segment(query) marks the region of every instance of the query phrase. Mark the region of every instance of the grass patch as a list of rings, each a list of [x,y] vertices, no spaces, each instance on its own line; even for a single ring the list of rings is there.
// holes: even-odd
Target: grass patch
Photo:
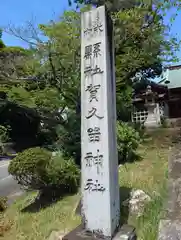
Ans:
[[[152,200],[145,208],[144,213],[141,217],[137,218],[129,215],[127,218],[128,223],[136,227],[139,240],[155,240],[157,237],[158,227],[159,221],[161,217],[162,211],[162,207],[165,197],[166,199],[167,187],[168,157],[170,150],[173,145],[174,140],[178,132],[171,129],[157,129],[156,131],[147,133],[143,142],[140,146],[138,151],[142,158],[142,160],[137,162],[131,163],[127,163],[119,168],[119,172],[120,180],[120,184],[122,188],[135,189],[140,189],[144,191],[150,196]]]
[[[138,150],[139,154],[142,156],[142,160],[132,163],[128,163],[120,167],[119,171],[120,179],[119,177],[121,189],[125,189],[125,191],[132,188],[141,189],[151,196],[152,200],[146,207],[143,216],[136,219],[131,216],[127,216],[128,223],[133,225],[137,228],[138,240],[156,240],[158,225],[160,219],[163,201],[165,197],[168,162],[168,155],[170,150],[169,148],[173,145],[172,140],[178,132],[168,129],[157,129],[157,130],[145,136],[145,141],[140,146]],[[80,222],[80,218],[74,215],[74,210],[79,199],[78,195],[70,196],[66,197],[54,204],[35,212],[22,212],[21,210],[27,207],[36,195],[36,193],[30,193],[18,200],[6,211],[4,220],[11,219],[13,222],[11,229],[5,233],[4,237],[0,237],[3,240],[43,240],[48,239],[48,237],[53,230],[58,231],[64,230],[68,231],[76,227]],[[119,194],[124,195],[124,190]]]
[[[34,212],[22,212],[21,210],[25,208],[35,197],[37,193],[28,193],[26,197],[22,197],[13,204],[7,211],[5,215],[5,219],[8,218],[13,219],[14,223],[10,231],[7,232],[1,239],[12,240],[16,239],[17,240],[46,240],[53,230],[58,231],[66,229],[70,230],[77,226],[80,222],[80,217],[73,215],[73,211],[75,207],[75,203],[79,200],[77,195],[71,196],[66,197],[54,204],[44,209],[42,209],[38,212],[32,213]]]
[[[154,196],[151,202],[145,206],[144,214],[139,218],[135,220],[135,225],[137,230],[137,234],[138,234],[140,240],[146,240],[144,239],[153,240],[157,239],[159,222],[162,216],[162,213],[163,203],[165,199],[166,195],[166,190],[165,192],[166,186],[163,186],[163,192],[161,192],[161,194],[157,196]],[[148,235],[149,232],[149,237]]]

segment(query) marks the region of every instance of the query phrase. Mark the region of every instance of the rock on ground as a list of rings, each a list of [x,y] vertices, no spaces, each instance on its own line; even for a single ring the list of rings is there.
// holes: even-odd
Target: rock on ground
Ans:
[[[61,231],[52,231],[52,233],[50,235],[48,240],[62,240],[65,235],[65,233]]]
[[[129,210],[131,215],[135,215],[140,216],[143,214],[144,207],[146,203],[150,202],[151,200],[150,196],[148,196],[143,190],[139,190],[140,189],[136,190],[132,190],[130,194],[130,199],[128,200]]]

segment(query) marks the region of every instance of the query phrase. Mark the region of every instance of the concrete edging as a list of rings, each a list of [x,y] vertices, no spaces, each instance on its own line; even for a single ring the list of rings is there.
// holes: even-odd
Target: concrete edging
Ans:
[[[171,150],[168,161],[168,195],[165,204],[163,212],[164,212],[164,218],[160,220],[159,226],[158,239],[159,240],[174,240],[181,239],[181,144],[175,144],[177,145],[173,148]]]

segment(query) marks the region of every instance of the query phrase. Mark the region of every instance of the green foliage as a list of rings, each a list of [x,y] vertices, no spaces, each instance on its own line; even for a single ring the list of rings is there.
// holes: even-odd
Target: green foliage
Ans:
[[[168,58],[170,62],[171,61],[175,60],[175,52],[178,48],[178,43],[177,39],[171,37],[167,26],[165,26],[161,17],[156,11],[153,13],[149,6],[145,4],[146,5],[140,6],[136,6],[133,8],[126,10],[117,12],[112,14],[112,17],[115,23],[115,36],[116,58],[116,65],[117,93],[123,84],[132,85],[132,78],[135,81],[139,81],[143,78],[145,80],[149,78],[153,78],[160,75],[162,70],[162,64],[168,63]]]
[[[80,171],[76,165],[73,159],[64,160],[62,155],[61,154],[55,155],[57,156],[52,157],[51,161],[47,170],[48,178],[49,176],[50,185],[53,189],[57,189],[62,192],[67,193],[75,193],[78,189],[80,181]]]
[[[2,78],[5,79],[5,86],[1,84],[2,91],[6,93],[7,100],[21,106],[34,109],[35,114],[35,118],[41,120],[42,125],[35,134],[43,145],[54,143],[58,149],[61,149],[65,157],[73,157],[78,165],[80,162],[80,118],[81,112],[80,105],[80,80],[81,76],[80,69],[80,54],[81,12],[91,7],[83,5],[82,11],[65,11],[58,22],[51,21],[47,24],[40,24],[39,27],[40,34],[44,36],[45,42],[36,38],[35,29],[31,29],[27,41],[35,43],[28,52],[18,49],[13,49],[8,47],[0,52],[2,55],[2,64],[0,64],[0,72],[9,74],[3,74]],[[147,0],[142,4],[132,1],[120,0],[116,1],[108,0],[103,0],[83,1],[75,1],[84,4],[90,4],[98,6],[105,3],[109,9],[114,25],[115,58],[116,68],[116,84],[117,110],[118,120],[129,121],[132,109],[132,92],[135,86],[135,82],[159,76],[162,70],[162,66],[169,58],[172,62],[175,58],[174,54],[179,45],[177,39],[170,37],[169,28],[164,24],[161,12],[170,7],[158,2],[154,2],[154,8],[151,1]],[[32,76],[33,81],[24,81],[22,77]],[[10,86],[6,83],[9,78],[13,78]],[[18,78],[18,83],[13,79]],[[19,28],[16,35],[19,35]],[[22,36],[25,40],[27,36]],[[12,69],[16,69],[15,73]]]
[[[4,48],[0,48],[0,79],[1,83],[8,85],[16,84],[20,82],[23,77],[25,77],[29,76],[30,72],[30,70],[32,67],[30,63],[32,62],[32,51],[18,47],[2,47]]]
[[[47,171],[46,170],[51,158],[51,152],[48,151],[44,149],[37,147],[35,148],[31,148],[24,151],[18,154],[10,163],[8,170],[11,175],[14,176],[18,183],[26,187],[34,189],[41,189],[45,188],[47,179],[46,180],[47,175]]]
[[[80,33],[81,29],[80,20],[80,14],[73,11],[65,11],[61,18],[60,22],[54,23],[56,22],[46,25],[40,25],[41,32],[50,40],[39,48],[36,50],[40,53],[43,51],[48,57],[48,59],[42,67],[41,71],[42,73],[41,78],[45,80],[52,87],[58,90],[60,95],[64,101],[61,105],[70,107],[68,109],[75,109],[76,105],[80,98]]]
[[[6,210],[7,206],[7,198],[5,197],[0,197],[0,212],[2,212]]]
[[[9,137],[10,127],[7,127],[0,125],[0,142],[2,143],[6,143],[9,139]]]
[[[10,127],[6,127],[2,125],[0,125],[0,154],[3,154],[1,155],[5,154],[4,143],[6,143],[10,138],[9,134],[10,132]]]
[[[0,40],[0,49],[4,48],[5,46],[5,45],[1,39]]]
[[[139,0],[126,0],[128,1],[122,0],[68,0],[69,5],[73,4],[71,3],[80,4],[91,4],[97,6],[105,5],[110,6],[112,10],[116,8],[116,9],[121,6],[122,4],[124,9],[125,8],[128,6],[136,4],[153,4],[158,3],[160,8],[161,9],[166,11],[172,7],[177,7],[178,11],[179,10],[181,9],[181,4],[180,6],[181,1],[179,0],[174,0],[170,1],[166,0],[161,1]]]
[[[169,121],[168,120],[165,116],[161,116],[161,127],[166,128],[170,127],[169,126]]]
[[[2,40],[1,37],[2,39],[2,30],[0,28],[0,49],[4,48],[5,46],[5,45]]]
[[[10,219],[5,219],[4,215],[5,215],[4,213],[8,206],[7,201],[8,201],[7,197],[4,197],[0,196],[0,237],[4,237],[5,232],[7,232],[12,226],[12,221],[8,220]]]
[[[21,86],[20,87],[12,86],[12,87],[9,92],[8,90],[7,96],[8,100],[12,102],[20,105],[29,107],[33,107],[35,106],[34,99],[32,96],[31,92],[29,92],[24,88]]]
[[[117,121],[117,141],[118,155],[119,163],[132,161],[136,160],[137,156],[136,154],[136,150],[141,140],[140,137],[139,133],[132,127],[127,124],[127,123]]]
[[[159,194],[152,197],[152,201],[145,205],[143,214],[139,219],[138,217],[135,225],[136,229],[140,229],[137,233],[141,240],[142,239],[147,239],[147,233],[149,232],[149,237],[148,239],[153,240],[157,239],[159,231],[159,226],[160,220],[166,217],[164,209],[164,205],[165,201],[168,197],[168,174],[166,171],[165,174],[164,179],[160,179],[160,181],[158,181],[160,185]]]
[[[57,105],[50,108],[50,104],[41,104],[43,113],[47,115],[47,111],[52,112],[52,116],[56,115],[56,119],[60,120],[60,124],[56,124],[57,136],[58,138],[55,144],[55,147],[62,150],[65,157],[73,157],[78,165],[80,165],[80,77],[80,32],[81,28],[80,21],[80,14],[74,11],[65,11],[61,18],[61,22],[54,22],[47,25],[41,25],[39,26],[42,32],[49,40],[43,47],[37,49],[38,52],[42,52],[42,48],[47,55],[49,60],[42,67],[42,75],[40,75],[43,80],[49,84],[49,88],[57,94],[51,97],[50,90],[45,94],[50,96],[50,102],[52,103],[57,101]],[[55,110],[60,110],[59,115]],[[65,120],[63,119],[62,115],[66,116]],[[42,100],[43,98],[45,93],[42,93]],[[37,98],[41,95],[37,94]],[[41,109],[39,105],[37,109]]]
[[[9,55],[11,55],[11,57],[21,56],[25,55],[23,56],[27,56],[30,55],[31,52],[29,50],[16,46],[18,47],[14,46],[12,47],[6,47],[2,49],[1,48],[1,53],[2,55],[6,53]]]
[[[153,13],[148,4],[142,5],[135,5],[131,1],[126,7],[126,1],[118,1],[125,5],[121,11],[111,13],[115,24],[115,37],[116,71],[117,105],[117,114],[119,120],[127,121],[130,120],[131,113],[133,84],[132,79],[136,81],[140,81],[135,74],[140,73],[142,79],[153,78],[161,73],[162,69],[162,61],[164,56],[168,57],[173,51],[175,44],[174,42],[164,41],[164,36],[166,29],[161,19],[159,14],[155,12],[154,18],[151,17]],[[43,80],[49,84],[49,88],[56,88],[60,96],[60,109],[66,108],[69,110],[67,120],[60,125],[56,125],[58,140],[56,146],[61,149],[66,157],[73,157],[78,165],[80,162],[80,27],[80,13],[73,11],[66,12],[61,17],[60,22],[52,22],[46,25],[39,25],[40,29],[45,36],[50,40],[37,48],[37,52],[41,53],[49,59],[41,67],[40,75]],[[42,102],[38,107],[41,111],[46,108],[46,104]],[[144,20],[147,14],[153,20],[148,24],[149,20]],[[49,104],[47,104],[47,110],[49,108]]]
[[[131,86],[127,84],[122,84],[119,88],[119,90],[116,95],[117,99],[116,98],[117,106],[117,119],[122,121],[126,122],[131,120],[132,106],[132,94],[133,90]]]
[[[61,155],[52,158],[52,153],[42,148],[37,147],[35,148],[31,148],[24,151],[16,156],[10,164],[8,170],[10,174],[14,176],[18,183],[30,189],[40,190],[44,193],[48,194],[53,191],[57,191],[61,193],[61,194],[75,192],[79,186],[79,182],[80,174],[79,170],[72,159],[64,160]]]
[[[140,3],[140,1],[134,0],[126,0],[128,1],[122,0],[91,0],[74,0],[74,2],[78,7],[81,4],[91,4],[96,7],[103,6],[101,5],[106,5],[107,9],[112,12],[113,11],[118,11],[120,10],[129,8],[134,6],[139,3]],[[73,0],[68,0],[69,4],[71,5],[73,1]]]
[[[80,166],[81,158],[81,152],[80,133],[80,116],[76,116],[76,115],[72,113],[71,115],[69,112],[68,117],[68,118],[65,124],[63,125],[59,125],[57,128],[57,133],[58,139],[55,145],[57,149],[61,149],[65,157],[69,157],[67,158],[73,157],[76,163],[76,164]]]
[[[35,91],[33,91],[34,99],[35,104],[37,109],[40,109],[45,112],[54,112],[58,110],[61,105],[61,100],[60,95],[57,89],[55,88],[45,87],[47,88],[42,89],[38,89]]]

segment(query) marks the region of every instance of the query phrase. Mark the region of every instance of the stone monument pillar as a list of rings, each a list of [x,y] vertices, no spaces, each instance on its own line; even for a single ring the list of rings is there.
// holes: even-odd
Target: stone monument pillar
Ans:
[[[114,52],[112,26],[111,20],[106,13],[105,5],[87,12],[82,13],[81,20],[81,168],[81,192],[82,196],[81,200],[82,206],[81,210],[82,220],[82,225],[65,236],[63,240],[94,239],[113,239],[114,235],[116,239],[133,239],[131,238],[124,238],[128,236],[124,233],[116,234],[119,227],[120,215],[119,185],[118,180],[118,161],[117,152],[116,129],[116,96],[114,58]],[[127,232],[133,232],[127,229]]]
[[[82,14],[81,55],[81,97],[81,111],[82,115],[81,136],[82,162],[82,213],[83,223],[86,229],[97,236],[112,237],[119,225],[120,212],[118,174],[118,163],[116,137],[116,100],[114,58],[113,53],[114,53],[112,37],[112,25],[110,20],[107,16],[106,11],[104,6]]]

